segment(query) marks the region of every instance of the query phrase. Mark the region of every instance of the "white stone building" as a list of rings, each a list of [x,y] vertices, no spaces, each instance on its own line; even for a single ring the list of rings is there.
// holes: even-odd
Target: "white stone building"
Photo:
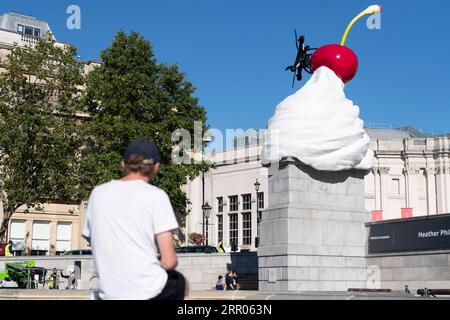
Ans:
[[[368,128],[367,132],[371,138],[370,146],[376,156],[374,168],[365,178],[365,199],[366,207],[373,215],[373,220],[384,220],[450,213],[450,138],[446,136],[437,137],[424,134],[410,127],[395,129]],[[268,170],[260,164],[261,145],[250,143],[247,147],[210,154],[209,158],[215,163],[216,167],[205,174],[188,183],[185,189],[191,202],[191,211],[187,218],[184,233],[188,235],[193,232],[203,233],[204,228],[202,206],[205,201],[213,207],[208,223],[208,243],[215,246],[221,238],[226,249],[236,240],[240,250],[256,250],[258,231],[258,211],[268,207]],[[257,180],[260,184],[258,196],[254,185]]]

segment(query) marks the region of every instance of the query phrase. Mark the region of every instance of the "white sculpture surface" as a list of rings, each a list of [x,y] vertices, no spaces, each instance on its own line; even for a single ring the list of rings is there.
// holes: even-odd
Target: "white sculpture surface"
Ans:
[[[330,68],[322,67],[316,70],[308,82],[294,94],[288,97],[277,106],[274,116],[268,121],[268,134],[263,151],[263,164],[280,161],[283,157],[294,157],[317,170],[326,171],[340,171],[354,169],[369,170],[373,167],[374,154],[369,148],[370,139],[364,129],[364,123],[359,117],[360,108],[347,99],[344,92],[344,84]]]

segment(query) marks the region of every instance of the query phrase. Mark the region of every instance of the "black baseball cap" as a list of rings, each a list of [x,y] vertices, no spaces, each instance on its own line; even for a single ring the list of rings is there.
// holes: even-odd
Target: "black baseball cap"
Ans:
[[[161,158],[156,145],[152,142],[148,140],[143,139],[137,140],[130,143],[126,149],[123,158],[124,162],[127,163],[131,155],[135,154],[141,156],[146,160],[150,160],[154,163],[160,162]]]

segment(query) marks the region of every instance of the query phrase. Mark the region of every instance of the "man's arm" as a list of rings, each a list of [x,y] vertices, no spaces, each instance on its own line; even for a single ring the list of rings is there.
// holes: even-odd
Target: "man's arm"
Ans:
[[[160,261],[161,267],[167,271],[170,271],[175,269],[178,263],[176,253],[173,245],[173,241],[172,232],[164,232],[156,235],[156,239],[160,254]]]

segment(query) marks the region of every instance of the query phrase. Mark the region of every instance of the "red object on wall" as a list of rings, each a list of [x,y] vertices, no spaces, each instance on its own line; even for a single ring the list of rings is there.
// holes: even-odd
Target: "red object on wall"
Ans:
[[[6,244],[4,243],[0,243],[0,256],[5,256],[5,250]]]
[[[319,48],[313,55],[311,59],[311,69],[313,72],[319,68],[325,66],[334,71],[339,78],[345,83],[346,83],[352,80],[356,74],[358,69],[358,59],[355,53],[348,47],[335,44],[331,44]]]
[[[372,211],[372,220],[373,222],[382,221],[383,219],[383,211],[381,210],[376,210]]]
[[[412,218],[413,216],[413,208],[403,208],[402,207],[401,212],[402,219]]]

